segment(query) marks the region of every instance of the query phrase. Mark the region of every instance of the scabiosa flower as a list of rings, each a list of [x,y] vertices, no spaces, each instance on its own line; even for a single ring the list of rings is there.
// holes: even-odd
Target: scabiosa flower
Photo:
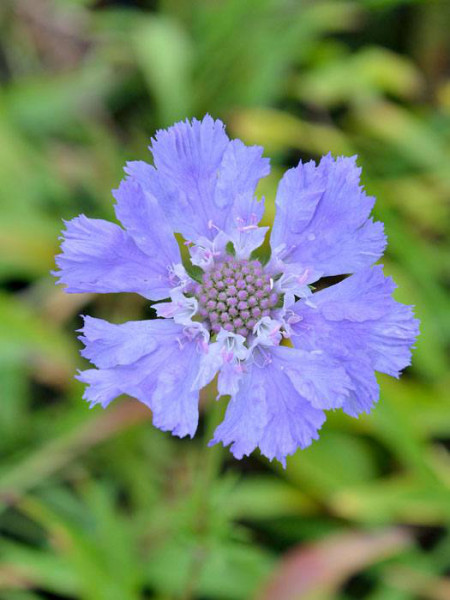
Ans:
[[[259,226],[264,205],[254,197],[257,182],[269,173],[269,160],[262,157],[262,148],[227,138],[223,124],[207,116],[201,121],[181,122],[157,134],[150,147],[155,165],[133,161],[126,166],[126,177],[115,192],[115,213],[122,226],[82,215],[66,223],[56,274],[69,292],[134,292],[154,301],[158,319],[117,325],[85,316],[81,339],[86,347],[81,353],[97,367],[80,372],[78,378],[87,385],[84,397],[92,405],[106,406],[121,393],[133,396],[152,409],[154,426],[178,436],[194,435],[198,425],[198,392],[217,375],[218,396],[231,396],[223,422],[217,428],[210,443],[229,445],[236,459],[249,454],[258,447],[264,456],[284,462],[287,456],[310,444],[325,420],[325,410],[341,408],[352,417],[371,410],[379,395],[374,370],[397,376],[410,362],[410,349],[419,330],[411,309],[392,299],[393,281],[383,275],[381,266],[372,266],[382,255],[386,243],[382,224],[369,218],[375,200],[365,194],[359,183],[360,172],[354,158],[325,156],[319,163],[301,163],[283,176],[276,197],[277,212],[270,236],[271,257],[265,265],[253,253],[264,241],[268,228]],[[349,275],[338,284],[314,293],[310,286],[324,276]],[[191,267],[184,268],[174,233],[180,234],[188,245]],[[290,338],[290,346],[281,342]]]

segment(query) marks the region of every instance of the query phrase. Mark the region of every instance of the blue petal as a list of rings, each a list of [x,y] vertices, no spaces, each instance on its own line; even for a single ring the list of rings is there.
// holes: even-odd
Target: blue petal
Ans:
[[[358,417],[362,412],[370,413],[374,403],[379,399],[379,386],[372,366],[368,360],[355,357],[352,359],[343,359],[343,365],[353,384],[353,390],[350,391],[348,397],[342,407],[345,413],[353,417]]]
[[[169,266],[165,256],[149,256],[140,249],[130,235],[119,226],[104,220],[91,219],[81,215],[65,223],[66,229],[63,233],[61,247],[62,253],[55,258],[59,270],[53,273],[59,277],[59,283],[66,284],[66,292],[73,293],[94,292],[98,293],[121,292],[134,292],[151,299],[156,300],[168,297],[171,289]]]
[[[271,237],[271,247],[287,263],[295,263],[316,273],[316,277],[353,273],[362,268],[372,265],[383,253],[386,243],[382,223],[374,222],[369,216],[375,200],[365,195],[359,181],[361,171],[356,165],[356,158],[341,157],[334,160],[329,154],[317,165],[312,161],[287,171],[280,182],[276,199],[277,211]]]
[[[250,201],[260,179],[268,175],[270,171],[270,162],[268,158],[262,157],[263,148],[258,146],[247,147],[239,138],[229,142],[223,155],[220,165],[220,170],[215,193],[214,203],[219,207],[227,210],[234,206],[237,200],[239,205],[241,197],[243,202],[249,202],[247,198],[250,191]],[[255,211],[260,221],[263,213],[263,205],[258,202],[254,208],[251,202],[251,210]]]
[[[293,308],[301,320],[292,325],[295,335],[291,338],[295,346],[307,350],[321,350],[330,357],[341,362],[353,384],[354,390],[343,406],[344,410],[354,416],[361,412],[368,412],[378,397],[378,388],[373,372],[378,371],[397,377],[402,369],[410,364],[412,346],[418,333],[418,322],[413,316],[412,308],[398,303],[391,297],[395,286],[392,279],[384,277],[381,265],[362,271],[333,286],[314,294],[308,302],[298,301]]]
[[[181,262],[179,248],[173,233],[161,208],[155,198],[150,193],[145,193],[141,185],[130,180],[126,180],[121,183],[119,188],[113,192],[117,202],[115,209],[116,215],[123,225],[127,232],[131,236],[138,247],[151,258],[151,268],[165,273],[168,266]]]
[[[86,348],[81,350],[81,355],[100,369],[132,364],[144,356],[153,353],[157,348],[159,340],[151,334],[155,327],[152,321],[132,321],[119,325],[110,323],[101,319],[84,316],[84,326],[79,330],[82,334],[79,338]],[[162,327],[162,321],[154,321],[157,327]],[[163,329],[168,331],[169,336],[171,332],[172,325]]]
[[[292,362],[286,355],[292,349],[281,347],[266,349],[271,361],[261,366],[255,363],[251,364],[242,380],[238,393],[231,398],[223,423],[216,430],[211,444],[222,442],[224,446],[231,444],[231,451],[235,457],[239,459],[251,453],[256,447],[260,448],[262,454],[271,459],[276,458],[285,466],[286,456],[293,454],[299,448],[304,448],[311,444],[312,440],[318,438],[318,431],[326,419],[323,411],[313,407],[309,401],[297,390],[285,368],[288,363],[291,367],[294,360],[306,357],[293,351],[294,357]]]
[[[239,365],[228,363],[230,364],[224,363],[219,371],[217,383],[218,396],[233,395],[238,392],[241,379],[243,375],[241,366]]]
[[[166,130],[159,131],[151,147],[156,169],[141,162],[129,163],[126,170],[129,176],[155,196],[173,228],[187,239],[194,242],[203,236],[213,240],[219,229],[231,234],[237,217],[246,222],[251,211],[260,221],[263,203],[254,203],[253,196],[258,180],[269,173],[269,160],[262,157],[262,149],[258,147],[247,147],[238,140],[230,141],[225,132],[223,123],[207,115],[202,121],[195,120],[180,122]]]
[[[114,325],[98,319],[86,318],[81,339],[86,346],[82,354],[100,368],[81,371],[77,378],[88,385],[84,397],[91,405],[100,404],[105,407],[115,398],[122,394],[129,394],[150,408],[153,413],[153,424],[164,431],[169,431],[180,437],[188,435],[193,436],[198,425],[198,389],[192,389],[198,373],[200,357],[196,341],[190,341],[183,335],[183,327],[168,320],[160,320],[124,323],[120,325]]]
[[[284,371],[299,394],[310,402],[313,407],[319,409],[333,409],[342,407],[353,388],[351,381],[341,364],[322,351],[318,350],[310,352],[280,346],[273,349],[271,358],[276,361],[276,367]]]
[[[263,243],[268,227],[256,227],[263,215],[264,209],[264,200],[259,201],[255,198],[254,193],[259,180],[269,174],[270,170],[269,160],[262,157],[263,148],[257,146],[247,147],[239,140],[232,140],[228,146],[223,158],[215,196],[215,203],[227,211],[220,228],[230,235],[238,257],[248,258],[253,250]]]
[[[232,444],[230,449],[235,458],[240,459],[245,455],[251,454],[259,445],[270,420],[269,406],[267,397],[268,391],[265,386],[264,371],[253,364],[242,380],[238,393],[231,398],[227,408],[224,420],[216,429],[209,445],[222,442],[224,446]]]

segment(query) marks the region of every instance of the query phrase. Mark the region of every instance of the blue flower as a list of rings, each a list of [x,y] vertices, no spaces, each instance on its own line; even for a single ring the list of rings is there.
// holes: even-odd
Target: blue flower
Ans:
[[[85,346],[82,354],[96,367],[79,373],[78,378],[87,385],[84,397],[92,405],[106,406],[121,393],[133,396],[152,409],[154,426],[178,436],[194,435],[198,425],[198,392],[217,375],[218,396],[231,395],[224,420],[217,428],[210,443],[228,444],[237,459],[259,448],[262,454],[285,464],[285,457],[312,443],[325,419],[325,410],[341,408],[352,417],[371,410],[379,395],[374,370],[397,376],[410,362],[410,350],[419,329],[410,307],[399,304],[392,298],[393,284],[374,263],[382,256],[386,243],[382,224],[369,217],[375,200],[363,192],[355,158],[325,156],[317,166],[312,160],[287,171],[281,180],[276,199],[277,212],[270,236],[271,258],[265,266],[251,254],[263,243],[268,227],[260,227],[264,203],[255,198],[256,183],[269,173],[269,160],[262,157],[262,148],[228,139],[222,123],[207,116],[201,121],[184,121],[156,134],[151,147],[155,166],[140,161],[127,164],[127,176],[114,193],[116,215],[122,226],[82,215],[66,223],[56,274],[69,292],[135,292],[154,301],[159,319],[117,325],[85,316],[81,339]],[[339,283],[313,293],[310,285],[324,276],[349,275]],[[193,268],[184,268],[174,231],[184,238]],[[290,338],[290,346],[281,342]]]

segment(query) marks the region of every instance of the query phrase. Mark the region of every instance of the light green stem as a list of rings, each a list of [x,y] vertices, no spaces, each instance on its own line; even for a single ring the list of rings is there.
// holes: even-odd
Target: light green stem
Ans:
[[[190,572],[186,586],[181,598],[183,600],[193,600],[198,586],[208,549],[206,540],[211,518],[211,491],[214,487],[215,481],[219,475],[221,470],[225,453],[222,444],[217,444],[212,447],[208,447],[208,443],[212,438],[215,429],[222,420],[226,403],[222,400],[218,401],[213,400],[205,416],[205,427],[202,451],[195,476],[193,495],[195,515],[194,519],[196,535],[198,540],[198,548],[193,557]]]

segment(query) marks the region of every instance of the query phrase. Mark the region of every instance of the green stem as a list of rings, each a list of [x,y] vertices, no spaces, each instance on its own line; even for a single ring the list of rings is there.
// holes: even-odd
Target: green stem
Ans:
[[[202,452],[204,459],[204,478],[205,486],[210,485],[220,473],[224,456],[224,448],[222,444],[217,444],[209,448],[207,443],[212,439],[214,432],[217,427],[223,420],[226,403],[223,399],[218,401],[214,400],[205,418],[205,429],[203,443],[204,447]]]
[[[218,444],[212,447],[208,447],[208,443],[212,438],[215,429],[222,420],[226,403],[222,400],[216,402],[214,399],[205,416],[205,428],[202,451],[195,476],[195,482],[193,496],[195,510],[194,523],[195,531],[198,542],[198,547],[193,557],[188,580],[180,600],[193,600],[196,592],[208,551],[207,540],[210,523],[212,517],[211,502],[211,491],[214,487],[214,483],[220,474],[225,453],[222,445]]]

